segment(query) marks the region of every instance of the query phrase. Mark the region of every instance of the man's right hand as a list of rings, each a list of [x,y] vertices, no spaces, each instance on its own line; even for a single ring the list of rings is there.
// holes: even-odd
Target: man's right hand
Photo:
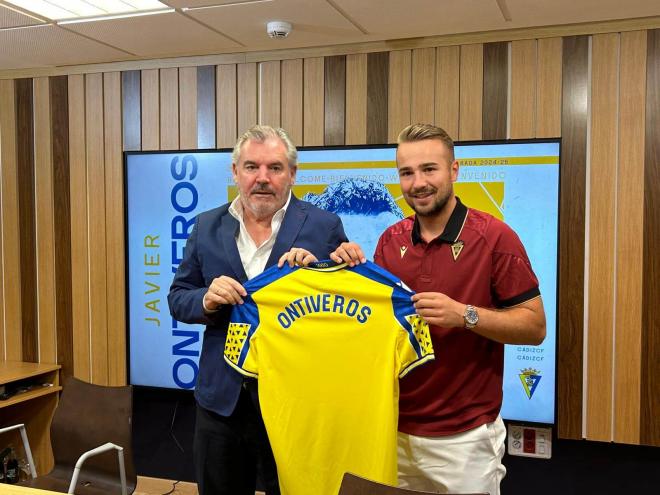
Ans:
[[[243,297],[247,296],[247,292],[241,284],[233,278],[225,276],[221,276],[213,280],[206,293],[203,299],[203,306],[206,311],[214,311],[223,305],[228,305],[243,304]]]

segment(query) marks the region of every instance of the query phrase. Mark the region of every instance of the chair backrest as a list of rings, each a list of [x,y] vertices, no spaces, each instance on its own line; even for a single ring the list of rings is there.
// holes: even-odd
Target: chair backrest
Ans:
[[[342,481],[338,495],[436,495],[437,492],[420,491],[401,488],[391,486],[369,480],[350,473],[345,473]],[[488,495],[486,494],[465,494],[468,495]]]
[[[137,479],[133,462],[131,425],[132,417],[132,386],[113,387],[90,384],[69,376],[64,382],[62,394],[51,424],[51,439],[56,469],[72,471],[80,455],[87,451],[109,442],[123,447],[127,482],[130,494],[136,486]],[[116,451],[111,451],[87,459],[82,469],[80,479],[100,479],[114,483],[119,483],[119,471]]]

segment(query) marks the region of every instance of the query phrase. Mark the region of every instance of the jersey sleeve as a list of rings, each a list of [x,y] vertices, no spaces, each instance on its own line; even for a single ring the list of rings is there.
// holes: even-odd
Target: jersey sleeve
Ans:
[[[395,286],[392,296],[392,300],[394,312],[402,332],[397,340],[397,354],[399,365],[398,374],[400,379],[416,367],[429,361],[435,359],[428,323],[417,314],[410,298],[413,293],[401,287]]]
[[[502,230],[497,238],[493,253],[493,262],[492,283],[493,291],[497,298],[498,307],[511,307],[523,303],[540,295],[538,280],[533,270],[524,247],[516,233],[510,228],[504,224],[499,224]]]
[[[257,330],[259,325],[258,310],[253,298],[249,297],[245,299],[244,304],[234,306],[232,311],[228,328],[224,351],[224,359],[234,369],[245,376],[257,378],[259,373],[258,364],[258,355]]]

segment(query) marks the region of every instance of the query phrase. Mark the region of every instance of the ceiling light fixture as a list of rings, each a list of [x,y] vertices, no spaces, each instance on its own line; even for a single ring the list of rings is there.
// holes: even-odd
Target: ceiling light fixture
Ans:
[[[40,22],[45,22],[45,20],[39,17],[37,17],[23,10],[20,10],[10,4],[6,3],[1,5],[3,6],[2,7],[24,16],[34,19]]]
[[[242,6],[259,3],[271,2],[275,0],[245,0],[243,1],[238,1],[216,5],[212,5],[195,7],[181,7],[182,12],[203,10],[210,9],[216,9],[237,6]]]
[[[95,17],[91,17],[72,19],[68,19],[56,22],[60,25],[72,24],[90,22],[110,20],[136,17],[145,16],[175,12],[175,8],[171,8],[167,9],[164,9],[152,11],[120,14],[99,16]]]
[[[47,24],[37,24],[33,25],[23,26],[10,27],[0,28],[0,32],[4,32],[21,30],[28,29],[40,28],[49,26],[53,26],[55,24],[49,23]]]
[[[5,0],[7,4],[12,4],[26,12],[32,13],[53,21],[96,20],[118,15],[126,16],[137,15],[144,15],[144,13],[161,13],[169,10],[175,11],[168,6],[157,0],[132,0],[128,1],[118,0]]]

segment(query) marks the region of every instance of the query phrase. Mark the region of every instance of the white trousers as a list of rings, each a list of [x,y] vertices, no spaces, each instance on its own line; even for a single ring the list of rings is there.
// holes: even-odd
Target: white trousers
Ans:
[[[500,495],[500,483],[507,471],[501,461],[505,450],[506,429],[500,415],[494,422],[486,424],[465,432],[449,436],[437,437],[421,437],[402,433],[398,433],[398,472],[399,486],[403,488],[441,493],[486,493],[493,495]]]

